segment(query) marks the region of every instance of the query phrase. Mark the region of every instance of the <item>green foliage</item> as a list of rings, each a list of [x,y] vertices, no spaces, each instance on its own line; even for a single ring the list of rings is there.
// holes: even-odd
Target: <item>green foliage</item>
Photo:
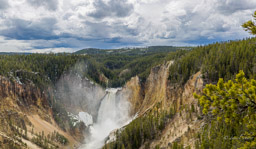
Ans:
[[[173,60],[178,58],[183,55],[188,51],[189,47],[183,47],[161,46],[155,46],[153,47],[143,48],[139,48],[129,49],[131,48],[123,49],[111,49],[107,50],[97,49],[86,49],[76,52],[76,54],[85,54],[90,56],[90,62],[93,63],[94,68],[93,74],[88,75],[96,82],[106,87],[119,87],[123,85],[132,77],[139,75],[142,85],[145,81],[150,72],[151,68],[166,61]],[[98,79],[101,73],[108,78],[108,83]]]
[[[20,149],[20,147],[21,145],[14,141],[10,139],[4,138],[3,137],[2,143],[0,140],[0,148],[5,149]]]
[[[225,148],[255,148],[256,146],[256,83],[255,79],[247,80],[243,71],[240,71],[236,76],[236,80],[232,81],[225,82],[220,78],[217,84],[218,85],[208,84],[203,91],[202,95],[193,94],[195,98],[199,99],[200,104],[203,108],[203,113],[207,115],[212,116],[215,121],[212,121],[210,128],[206,127],[207,130],[203,132],[207,134],[202,136],[202,141],[201,145],[204,148],[217,148],[216,145],[222,146]]]
[[[256,35],[256,27],[255,22],[254,22],[251,20],[250,20],[246,22],[241,26],[246,30],[244,31],[249,31],[252,35]],[[253,15],[252,15],[255,21],[256,19],[256,10]]]
[[[140,79],[142,84],[145,83],[146,79],[150,73],[151,68],[166,61],[178,59],[181,56],[188,52],[187,50],[178,50],[178,51],[166,53],[162,52],[150,54],[138,55],[115,54],[98,54],[90,55],[91,59],[90,58],[91,63],[93,61],[95,69],[94,73],[95,75],[95,72],[100,73],[98,74],[102,73],[109,79],[108,84],[103,83],[105,82],[100,82],[101,85],[111,87],[119,87],[125,84],[125,82],[129,80],[130,78],[135,76],[138,75]],[[93,78],[98,84],[100,80],[95,80],[98,78]]]
[[[67,138],[66,138],[62,135],[57,132],[55,138],[57,141],[58,142],[64,145],[68,144],[69,142]]]
[[[59,146],[55,144],[58,143],[62,145],[67,145],[69,143],[67,138],[66,138],[62,135],[55,131],[50,134],[49,134],[46,136],[45,137],[43,130],[41,133],[35,134],[35,136],[30,140],[33,142],[44,149],[60,148],[58,147]]]
[[[171,47],[150,47],[146,50],[136,49],[128,49],[128,54],[125,49],[113,50],[116,52],[110,52],[104,53],[108,50],[99,50],[98,53],[96,49],[88,49],[90,55],[66,54],[30,54],[24,55],[20,54],[0,55],[0,75],[8,77],[14,80],[20,80],[22,83],[31,82],[35,83],[38,87],[42,88],[47,87],[56,83],[63,73],[70,71],[80,71],[79,73],[84,77],[86,77],[101,85],[105,87],[120,87],[133,76],[138,75],[144,83],[149,74],[152,67],[157,65],[165,61],[175,59],[186,53],[186,50],[181,50],[173,52],[181,48]],[[102,73],[109,81],[103,80],[101,78]],[[168,55],[167,52],[171,52]],[[111,53],[113,54],[106,54]]]
[[[175,84],[184,85],[190,77],[192,75],[199,71],[201,71],[206,82],[217,82],[219,77],[225,80],[233,79],[235,74],[240,70],[243,70],[245,73],[247,78],[256,78],[256,47],[255,49],[256,38],[251,38],[239,41],[232,41],[220,43],[211,44],[206,46],[200,46],[195,48],[189,52],[188,52],[183,56],[175,61],[173,65],[171,65],[170,69],[169,78],[170,82]]]
[[[174,142],[172,145],[172,149],[184,149],[183,145],[179,144],[178,142]]]
[[[145,115],[134,120],[122,130],[116,133],[117,137],[116,141],[106,145],[102,148],[107,149],[109,148],[114,149],[119,149],[123,146],[126,148],[138,149],[142,145],[147,142],[149,142],[158,137],[165,127],[168,121],[168,120],[172,119],[175,113],[171,107],[169,111],[160,110],[156,106],[155,110],[151,110],[150,112],[145,114]]]
[[[17,80],[17,76],[22,83],[31,82],[31,81],[41,88],[45,87],[48,85],[55,84],[63,73],[66,71],[78,61],[80,60],[84,60],[88,59],[88,56],[81,56],[69,54],[32,54],[28,55],[0,55],[0,75],[8,77]]]

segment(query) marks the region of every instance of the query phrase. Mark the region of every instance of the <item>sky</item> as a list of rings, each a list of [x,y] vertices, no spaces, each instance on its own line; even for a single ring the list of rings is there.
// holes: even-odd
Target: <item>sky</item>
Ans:
[[[236,40],[250,37],[249,33],[245,32],[241,26],[244,22],[252,19],[252,15],[256,8],[256,0],[0,0],[0,52],[72,52],[86,48],[100,48],[105,49],[131,47],[141,47],[157,45],[184,46],[192,46],[208,44],[218,41]]]

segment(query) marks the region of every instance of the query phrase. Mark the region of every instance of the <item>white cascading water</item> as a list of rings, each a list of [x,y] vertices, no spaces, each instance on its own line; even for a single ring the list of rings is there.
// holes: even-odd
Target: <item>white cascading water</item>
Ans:
[[[92,125],[93,123],[93,119],[91,115],[86,112],[79,112],[78,116],[81,121],[83,121],[86,126]]]
[[[130,104],[126,99],[122,99],[119,97],[117,97],[117,91],[121,89],[119,88],[111,88],[106,90],[107,93],[101,102],[100,109],[99,107],[97,121],[91,126],[90,127],[90,135],[86,140],[86,144],[85,144],[79,148],[82,149],[98,149],[102,147],[105,143],[106,136],[107,137],[110,133],[110,132],[116,129],[120,128],[129,122],[131,118],[129,115]]]

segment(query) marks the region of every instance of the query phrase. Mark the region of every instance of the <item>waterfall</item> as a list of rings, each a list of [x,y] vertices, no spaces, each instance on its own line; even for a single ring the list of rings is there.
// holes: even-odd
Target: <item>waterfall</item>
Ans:
[[[79,148],[82,149],[98,149],[102,147],[104,145],[106,137],[110,134],[110,132],[123,126],[131,119],[129,115],[130,103],[125,99],[118,96],[117,93],[120,88],[111,88],[106,90],[106,94],[102,100],[98,111],[97,121],[91,126],[90,127],[90,136],[86,138],[86,144],[85,144]]]

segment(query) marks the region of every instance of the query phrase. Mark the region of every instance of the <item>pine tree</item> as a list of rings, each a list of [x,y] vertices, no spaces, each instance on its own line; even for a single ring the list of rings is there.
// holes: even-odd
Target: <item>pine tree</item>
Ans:
[[[245,30],[250,32],[252,35],[256,35],[256,26],[255,22],[253,22],[256,21],[256,10],[252,16],[253,16],[253,20],[255,20],[253,21],[251,20],[248,21],[243,24],[242,26]]]
[[[211,138],[208,138],[209,135],[207,129],[204,131],[206,134],[203,138],[202,146],[206,147],[213,146],[221,142],[221,140],[216,143],[208,143],[214,141],[214,135],[217,139],[220,137],[222,138],[222,146],[226,146],[226,148],[237,148],[239,142],[242,148],[256,148],[256,115],[255,111],[256,107],[256,81],[253,79],[247,80],[243,71],[240,71],[236,76],[235,81],[224,82],[223,79],[219,79],[217,85],[208,84],[203,91],[202,95],[194,94],[194,97],[198,99],[200,104],[203,108],[203,113],[210,116],[212,115],[216,117],[217,121],[212,123],[210,134]],[[231,141],[235,137],[240,138],[234,143]],[[224,136],[228,136],[228,140],[224,140]],[[215,124],[218,129],[213,129]]]

